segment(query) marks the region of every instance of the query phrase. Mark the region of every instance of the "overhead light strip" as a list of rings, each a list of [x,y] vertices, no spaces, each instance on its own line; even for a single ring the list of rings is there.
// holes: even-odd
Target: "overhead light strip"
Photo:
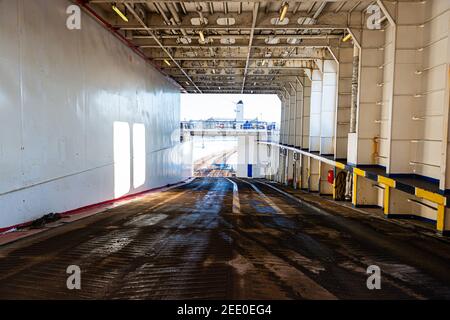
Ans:
[[[128,18],[126,16],[116,5],[112,5],[112,9],[116,12],[119,17],[126,22],[129,22]]]
[[[345,42],[352,38],[352,36],[349,32],[342,40],[344,42]]]
[[[279,21],[282,22],[286,16],[289,6],[288,3],[285,3],[282,7],[280,16]]]

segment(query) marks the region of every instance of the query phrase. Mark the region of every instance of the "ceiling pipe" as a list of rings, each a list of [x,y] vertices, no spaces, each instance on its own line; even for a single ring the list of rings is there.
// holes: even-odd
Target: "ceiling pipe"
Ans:
[[[199,15],[201,25],[206,24],[205,21],[205,19],[203,15],[203,9],[201,5],[197,3],[194,4],[196,4],[196,8],[197,12]]]
[[[320,15],[327,4],[327,1],[322,2],[321,4],[313,16],[313,19],[316,20]]]
[[[182,9],[184,15],[187,15],[187,11],[185,6],[182,0],[181,2],[180,0],[179,4],[181,8],[181,11]]]
[[[244,73],[244,77],[242,85],[241,92],[242,93],[244,92],[246,80],[248,72],[249,62],[250,62],[251,52],[253,41],[254,32],[256,24],[259,8],[259,2],[258,2],[254,4],[253,13],[252,29],[251,30],[248,48],[248,53],[245,66]]]
[[[156,2],[154,4],[155,6],[158,10],[160,14],[163,18],[166,23],[166,24],[170,26],[171,24],[170,20],[165,13],[165,12],[160,3]],[[149,5],[148,2],[147,5]]]
[[[163,18],[163,19],[168,26],[173,25],[172,21],[169,18],[166,14],[164,9],[160,3],[156,2],[155,1],[154,5],[159,13]],[[172,34],[176,35],[177,34],[176,30],[172,29],[171,30]],[[149,3],[145,3],[147,4],[148,7],[149,5]]]
[[[210,2],[209,3],[210,14],[213,15],[214,13],[214,9],[213,4],[214,3]]]
[[[173,18],[173,19],[177,25],[180,25],[182,21],[176,9],[175,4],[171,3],[167,3],[167,7]],[[188,37],[188,35],[185,29],[181,27],[180,32],[184,35],[182,36]]]
[[[139,16],[134,9],[129,3],[124,3],[127,8],[133,15],[138,22],[139,22],[149,35],[153,37],[153,38],[160,47],[167,55],[180,70],[201,94],[202,92],[199,87],[195,84],[191,78],[186,72],[174,58],[170,52],[169,52],[155,35],[151,29],[147,27],[147,26],[144,22]]]
[[[181,24],[181,20],[179,16],[173,3],[167,3],[167,7],[172,16],[177,24]]]

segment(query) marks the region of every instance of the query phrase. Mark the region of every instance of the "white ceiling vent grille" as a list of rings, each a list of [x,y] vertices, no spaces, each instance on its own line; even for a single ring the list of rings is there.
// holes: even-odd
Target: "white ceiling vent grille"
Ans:
[[[230,26],[235,24],[236,22],[237,21],[233,18],[224,17],[222,18],[218,18],[216,22],[217,22],[218,25],[226,26]]]
[[[279,43],[280,42],[280,38],[275,36],[269,36],[269,37],[265,39],[265,43],[267,44],[274,45]]]

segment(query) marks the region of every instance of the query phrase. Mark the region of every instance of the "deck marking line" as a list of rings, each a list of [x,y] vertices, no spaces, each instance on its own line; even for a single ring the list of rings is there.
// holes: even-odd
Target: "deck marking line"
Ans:
[[[240,202],[239,198],[238,187],[236,183],[230,179],[228,178],[224,178],[233,184],[233,198],[232,213],[235,214],[240,214]]]
[[[258,188],[253,184],[247,181],[241,179],[237,179],[245,183],[250,185],[258,194],[261,198],[268,203],[270,207],[272,207],[275,211],[276,213],[281,214],[287,214],[280,208],[267,196]]]

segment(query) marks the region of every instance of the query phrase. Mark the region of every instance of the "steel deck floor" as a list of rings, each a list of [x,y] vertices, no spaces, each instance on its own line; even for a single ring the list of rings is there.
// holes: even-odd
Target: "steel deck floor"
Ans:
[[[197,178],[191,183],[163,192],[146,196],[141,199],[19,241],[0,247],[0,299],[397,299],[450,298],[450,246],[448,242],[419,233],[390,222],[356,213],[351,208],[335,208],[330,205],[328,212],[321,212],[296,202],[259,181],[232,179],[238,185],[240,212],[233,212],[233,184],[226,178]],[[368,290],[366,284],[368,276],[366,269],[371,264],[382,268],[381,290]],[[66,269],[70,264],[81,267],[81,290],[68,290]]]

